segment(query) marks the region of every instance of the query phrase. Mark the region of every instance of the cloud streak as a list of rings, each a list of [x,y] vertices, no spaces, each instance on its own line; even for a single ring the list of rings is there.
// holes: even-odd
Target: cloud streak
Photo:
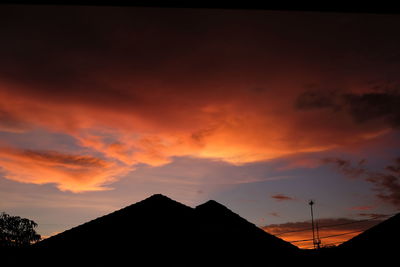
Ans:
[[[44,184],[49,183],[54,183],[60,190],[64,191],[68,190],[73,192],[105,190],[109,189],[105,185],[115,181],[116,177],[123,175],[130,169],[125,166],[120,166],[115,163],[90,156],[64,154],[53,151],[41,151],[23,150],[7,148],[0,148],[0,162],[5,178],[24,183]]]
[[[287,196],[283,194],[275,194],[277,195],[272,195],[271,198],[275,199],[277,201],[287,201],[294,200],[294,198]]]
[[[358,178],[366,173],[368,171],[364,168],[365,160],[365,159],[361,160],[354,166],[353,167],[351,161],[339,158],[335,158],[329,157],[331,158],[325,158],[321,161],[325,164],[332,164],[341,172],[346,176],[350,178]]]

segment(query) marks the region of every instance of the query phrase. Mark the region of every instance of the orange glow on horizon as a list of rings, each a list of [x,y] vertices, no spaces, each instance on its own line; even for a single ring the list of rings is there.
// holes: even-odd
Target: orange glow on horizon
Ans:
[[[321,241],[320,247],[329,246],[336,246],[358,235],[381,222],[381,220],[376,218],[365,220],[358,220],[342,218],[330,218],[326,219],[321,219],[319,222],[318,234],[315,228],[315,237],[319,237]],[[284,240],[290,242],[297,247],[304,249],[313,249],[313,238],[311,226],[311,222],[296,222],[273,225],[262,227],[263,230]]]
[[[322,229],[319,232],[321,240],[321,247],[334,245],[335,246],[339,245],[344,242],[348,240],[361,233],[356,233],[346,234],[350,231],[336,229],[336,230],[330,229],[332,230]],[[309,233],[312,231],[309,231],[305,233],[289,233],[278,237],[286,241],[291,243],[296,246],[303,249],[313,249],[313,241],[311,240],[310,241],[294,242],[292,241],[304,240],[312,239],[312,234]],[[327,236],[332,236],[334,235],[341,235],[335,237],[321,238]]]

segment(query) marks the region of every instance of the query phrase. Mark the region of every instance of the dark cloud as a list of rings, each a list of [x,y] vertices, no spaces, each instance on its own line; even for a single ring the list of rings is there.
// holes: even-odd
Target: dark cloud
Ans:
[[[376,196],[382,200],[393,205],[398,208],[400,208],[400,158],[396,158],[393,164],[386,166],[382,172],[378,172],[372,171],[364,167],[365,160],[361,160],[354,167],[351,162],[351,161],[338,158],[326,158],[322,161],[327,164],[334,164],[338,169],[342,173],[346,176],[352,178],[360,178],[374,185],[373,191],[377,192]]]
[[[385,167],[385,169],[391,172],[391,173],[399,175],[400,173],[400,157],[394,160],[395,165],[389,165]]]
[[[124,86],[134,90],[142,90],[146,81],[153,79],[156,74],[158,81],[170,78],[170,72],[177,68],[174,64],[191,49],[200,46],[199,39],[203,30],[207,32],[210,27],[207,22],[197,23],[184,12],[178,18],[174,12],[161,12],[156,9],[136,9],[68,7],[60,9],[48,7],[13,8],[9,7],[2,9],[1,16],[3,21],[1,31],[3,40],[0,46],[0,55],[2,62],[0,69],[0,80],[18,84],[18,88],[22,93],[54,100],[70,101],[116,108],[113,104],[118,103],[119,107],[136,106],[146,99],[137,99],[133,92],[127,93]],[[122,79],[126,83],[122,88],[114,83],[115,79]],[[187,24],[193,26],[191,31],[185,28]],[[180,20],[186,20],[180,25]],[[104,17],[108,18],[106,23]]]
[[[339,158],[338,158],[332,157],[334,158],[326,158],[322,159],[322,162],[326,164],[333,164],[341,172],[348,177],[353,178],[358,178],[364,174],[366,173],[366,169],[364,167],[365,159],[364,159],[360,161],[354,166],[352,165],[351,161]]]
[[[349,112],[356,122],[361,123],[376,119],[382,119],[386,122],[391,126],[396,128],[400,126],[400,90],[395,92],[368,93],[359,95],[353,94],[345,94],[344,96],[345,102],[348,107]]]
[[[393,55],[400,42],[399,37],[390,34],[390,41],[382,42],[382,37],[396,30],[399,23],[396,17],[383,19],[364,16],[355,19],[351,25],[354,35],[337,27],[345,21],[352,21],[351,16],[344,19],[342,15],[296,14],[281,12],[230,11],[214,10],[99,7],[16,7],[8,6],[1,9],[0,15],[2,19],[0,53],[2,60],[0,68],[0,79],[22,85],[19,90],[44,97],[66,101],[77,98],[90,103],[98,101],[106,105],[114,101],[127,102],[135,100],[124,94],[114,80],[124,80],[124,85],[139,91],[148,86],[155,88],[164,84],[182,85],[182,93],[192,90],[193,84],[212,80],[217,81],[224,77],[246,82],[265,76],[273,77],[275,72],[288,72],[289,67],[297,69],[305,61],[308,68],[318,69],[322,66],[339,71],[344,68],[343,64],[359,67],[360,58],[374,54]],[[213,86],[214,91],[222,86]],[[368,50],[372,45],[375,51]]]
[[[340,106],[336,103],[337,93],[334,91],[306,91],[298,96],[295,103],[296,108],[301,109],[309,109],[328,108],[332,108],[336,109]]]
[[[372,173],[365,179],[374,185],[374,190],[377,191],[377,196],[384,201],[392,204],[398,208],[400,208],[400,158],[397,158],[394,165],[390,165],[385,168],[389,173]]]
[[[283,194],[277,194],[270,197],[278,201],[285,201],[294,200],[294,198],[287,196]]]
[[[377,196],[383,200],[393,204],[398,207],[400,207],[400,181],[398,176],[386,175],[381,175],[373,177],[372,177],[367,180],[371,182],[376,186],[376,189],[381,192],[377,195]]]
[[[326,109],[330,109],[334,112],[343,112],[351,116],[354,122],[359,123],[366,123],[373,120],[381,120],[390,126],[396,128],[400,126],[400,91],[397,87],[391,88],[381,87],[378,91],[374,91],[363,93],[351,93],[343,91],[328,91],[322,90],[306,91],[298,96],[295,103],[295,107],[300,110]]]

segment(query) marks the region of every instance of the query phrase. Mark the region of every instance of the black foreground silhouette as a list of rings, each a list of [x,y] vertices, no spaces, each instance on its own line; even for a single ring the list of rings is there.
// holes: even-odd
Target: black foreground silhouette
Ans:
[[[305,251],[279,238],[267,233],[215,201],[211,200],[194,208],[188,207],[165,196],[157,194],[137,203],[91,221],[44,240],[16,253],[9,253],[5,258],[6,266],[304,266],[356,266],[360,263],[373,262],[385,263],[397,259],[398,246],[391,245],[391,241],[399,242],[400,213],[338,247],[316,251]]]

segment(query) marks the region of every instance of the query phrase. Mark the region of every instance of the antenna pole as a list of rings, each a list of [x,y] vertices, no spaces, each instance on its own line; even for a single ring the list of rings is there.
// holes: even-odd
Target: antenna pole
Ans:
[[[320,249],[321,243],[320,237],[319,236],[319,232],[318,221],[316,221],[316,230],[317,236],[316,241],[317,245],[317,249]]]
[[[313,208],[314,203],[311,199],[309,203],[311,210],[312,226],[313,242],[314,249],[316,249],[315,233],[314,223]]]

